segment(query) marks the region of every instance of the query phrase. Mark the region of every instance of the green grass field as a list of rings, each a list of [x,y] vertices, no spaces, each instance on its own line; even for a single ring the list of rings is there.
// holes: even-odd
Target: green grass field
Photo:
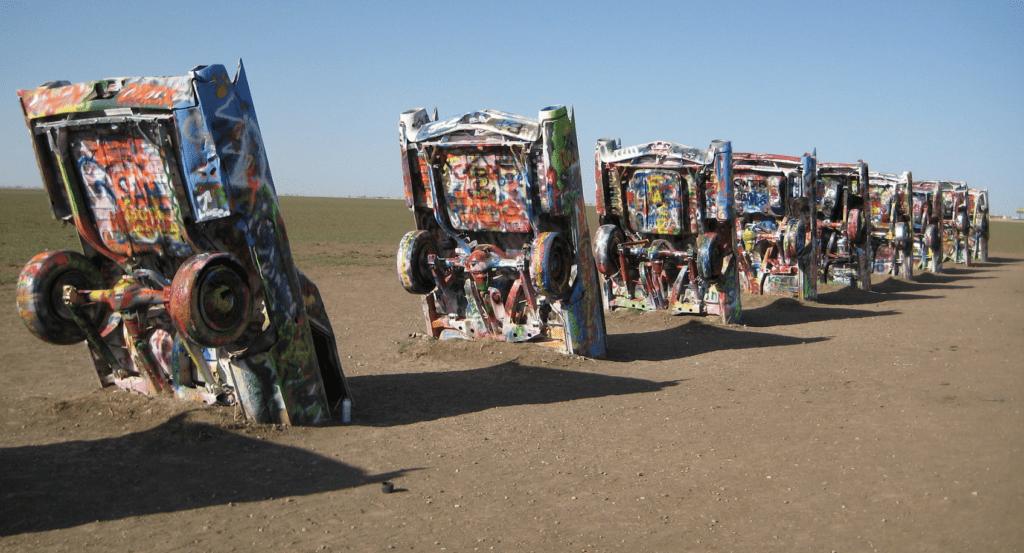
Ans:
[[[1024,252],[1024,222],[1016,221],[991,221],[989,249],[991,255],[992,252],[1013,253],[1019,253]]]
[[[343,246],[378,246],[386,252],[394,250],[405,232],[413,229],[413,217],[402,200],[298,197],[282,195],[280,202],[293,250],[300,265],[377,264],[391,263],[392,257],[387,253],[368,254],[363,251],[352,251]],[[49,208],[48,200],[43,190],[0,189],[0,285],[13,283],[24,264],[35,255],[44,251],[59,249],[81,250],[75,228],[55,220]],[[1024,223],[1009,221],[994,221],[991,226],[990,251],[995,253],[1024,253]],[[597,220],[593,206],[588,206],[588,220],[592,234],[597,229]]]

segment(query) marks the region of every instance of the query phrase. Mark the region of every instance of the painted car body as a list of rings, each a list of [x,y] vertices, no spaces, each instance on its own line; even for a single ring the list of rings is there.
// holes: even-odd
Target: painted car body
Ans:
[[[942,195],[942,238],[944,259],[959,264],[972,265],[972,257],[969,238],[972,232],[969,189],[965,182],[947,181],[941,181]]]
[[[976,261],[988,262],[989,214],[988,189],[969,189],[967,197],[971,231],[969,235],[969,247],[972,259]]]
[[[84,254],[69,251],[41,253],[24,268],[18,282],[18,305],[23,319],[35,335],[54,343],[88,342],[100,383],[149,394],[166,393],[210,403],[239,403],[248,417],[260,422],[313,425],[328,420],[350,395],[337,353],[333,330],[316,286],[295,268],[242,62],[233,80],[222,65],[199,66],[184,76],[114,78],[75,84],[60,82],[18,92],[55,218],[77,226]]]
[[[408,110],[400,115],[399,130],[406,203],[414,215],[416,230],[405,235],[398,249],[397,267],[402,285],[410,292],[423,295],[423,309],[429,334],[438,339],[466,339],[486,337],[513,342],[532,340],[559,348],[568,353],[592,357],[605,356],[606,332],[588,226],[585,216],[574,117],[563,105],[541,109],[538,120],[488,109],[441,120],[428,116],[424,109]]]
[[[869,193],[873,272],[897,276],[909,280],[913,278],[913,259],[912,210],[911,189],[913,181],[911,172],[904,172],[899,175],[877,172],[869,172]]]
[[[705,150],[668,142],[654,142],[623,148],[616,139],[599,139],[595,151],[595,178],[597,185],[597,210],[601,225],[594,238],[599,272],[603,275],[602,296],[608,310],[626,308],[651,311],[665,308],[675,314],[688,313],[719,315],[725,323],[740,323],[742,319],[735,239],[735,217],[731,142],[716,140]]]
[[[739,275],[742,290],[747,293],[792,296],[810,300],[816,299],[818,275],[818,239],[815,201],[816,159],[808,154],[798,157],[767,154],[733,153],[733,178],[736,214],[736,244]]]
[[[816,204],[818,212],[817,228],[819,235],[819,279],[823,282],[855,286],[866,291],[871,290],[871,251],[869,212],[867,199],[868,165],[860,159],[856,164],[838,163],[818,163],[817,170]]]
[[[913,182],[912,189],[913,253],[916,269],[937,273],[942,272],[943,252],[941,235],[942,223],[941,217],[942,209],[942,190],[941,181],[930,180]]]

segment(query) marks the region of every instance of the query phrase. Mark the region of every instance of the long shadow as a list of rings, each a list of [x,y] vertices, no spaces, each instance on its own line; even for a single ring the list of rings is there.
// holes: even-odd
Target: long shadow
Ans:
[[[987,264],[1001,264],[1020,263],[1024,260],[1017,258],[993,257],[989,256]]]
[[[459,371],[356,376],[348,379],[359,404],[353,419],[354,424],[383,427],[403,425],[435,420],[505,406],[557,403],[586,398],[654,392],[676,385],[679,381],[657,382],[648,380],[523,365],[510,361],[496,366]]]
[[[832,305],[858,305],[875,304],[887,301],[933,299],[942,299],[945,295],[925,295],[916,292],[967,289],[972,286],[949,284],[965,277],[948,276],[943,274],[922,273],[915,276],[915,281],[905,281],[890,276],[879,282],[872,282],[872,292],[863,291],[855,287],[849,286],[835,291],[818,293],[817,303]],[[990,277],[967,277],[973,279]]]
[[[966,276],[973,275],[980,272],[984,272],[983,268],[976,267],[956,266],[951,266],[948,264],[944,264],[942,270],[942,274],[947,275]]]
[[[762,307],[743,310],[744,323],[749,327],[770,327],[847,319],[855,319],[871,317],[895,315],[900,312],[891,310],[879,311],[824,306],[811,303],[803,303],[793,298],[779,298],[771,303]],[[821,294],[817,303],[828,305],[830,299],[827,294]],[[860,294],[847,294],[838,299],[844,300],[864,294],[877,295],[858,291]],[[923,297],[915,295],[907,297],[916,299]],[[823,302],[822,296],[826,296]]]
[[[943,288],[956,289],[960,289],[969,288],[969,285],[950,285],[950,283],[963,280],[969,280],[971,281],[983,279],[991,279],[995,277],[991,276],[959,275],[945,272],[941,273],[919,272],[921,273],[915,273],[914,277],[913,284],[940,284]],[[890,278],[882,282],[903,282]]]
[[[883,294],[890,294],[904,292],[912,292],[965,289],[971,288],[970,284],[964,285],[950,283],[966,279],[973,280],[994,278],[990,276],[960,276],[945,273],[939,274],[924,273],[915,275],[914,281],[907,281],[892,277],[888,277],[878,283],[872,282],[872,292]],[[919,296],[926,299],[936,296]]]
[[[361,469],[304,450],[238,435],[218,427],[184,420],[184,413],[155,428],[115,438],[0,449],[0,536],[72,527],[94,521],[116,520],[127,517],[188,510],[234,502],[246,502],[305,495],[354,487],[401,476],[406,470],[371,476]]]
[[[677,327],[658,331],[608,335],[608,361],[627,362],[639,360],[656,361],[678,359],[716,351],[783,346],[827,341],[828,337],[799,338],[759,332],[734,330],[692,320]],[[748,311],[744,311],[743,316],[749,326]]]

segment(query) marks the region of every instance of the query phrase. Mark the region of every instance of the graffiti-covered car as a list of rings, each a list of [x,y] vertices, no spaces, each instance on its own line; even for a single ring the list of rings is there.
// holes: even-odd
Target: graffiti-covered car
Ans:
[[[972,231],[968,187],[965,182],[941,181],[942,199],[942,239],[944,259],[960,264],[971,266],[972,262],[969,238]]]
[[[863,160],[855,164],[837,163],[818,163],[818,178],[816,195],[818,214],[817,228],[819,233],[819,273],[821,281],[858,287],[869,292],[871,288],[871,251],[869,209],[867,200],[868,166]]]
[[[943,251],[942,247],[941,232],[942,194],[940,181],[929,180],[912,182],[913,255],[915,263],[915,268],[935,273],[942,272]]]
[[[734,241],[735,217],[732,183],[732,149],[729,141],[715,141],[705,150],[668,142],[654,142],[623,148],[616,139],[599,139],[596,146],[595,175],[597,186],[597,210],[601,225],[594,238],[598,271],[603,275],[602,291],[604,303],[609,310],[624,308],[651,311],[665,308],[675,314],[690,313],[719,315],[725,323],[741,323],[740,289]]]
[[[733,153],[733,181],[735,197],[738,270],[742,291],[754,294],[785,295],[813,300],[817,297],[818,265],[815,197],[815,158],[808,154],[798,157],[767,154]]]
[[[968,211],[970,219],[969,247],[972,259],[976,261],[988,262],[989,214],[988,189],[968,189]]]
[[[899,175],[877,172],[869,172],[869,193],[873,272],[897,276],[908,280],[913,278],[913,244],[911,212],[911,188],[913,181],[911,172],[904,172]]]
[[[605,355],[606,332],[589,232],[585,217],[574,116],[562,105],[542,109],[537,119],[491,110],[476,111],[441,121],[418,108],[401,113],[399,126],[406,204],[414,214],[415,229],[404,236],[398,249],[397,270],[406,291],[423,296],[423,308],[429,334],[438,339],[466,339],[486,337],[513,342],[532,340],[557,347],[568,353],[592,357]]]
[[[166,393],[210,403],[239,403],[248,417],[261,422],[314,425],[332,418],[351,401],[330,322],[316,286],[294,266],[244,68],[240,64],[233,80],[222,65],[199,66],[184,76],[111,78],[75,84],[55,82],[18,92],[54,217],[77,228],[83,251],[53,251],[39,254],[24,267],[17,284],[17,304],[22,318],[33,334],[54,345],[87,342],[100,383],[148,394]]]

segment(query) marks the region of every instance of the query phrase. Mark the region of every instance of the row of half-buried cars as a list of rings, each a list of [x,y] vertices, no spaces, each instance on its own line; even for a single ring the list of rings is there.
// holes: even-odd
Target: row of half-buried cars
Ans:
[[[969,190],[961,183],[915,183],[909,171],[898,175],[870,172],[866,163],[818,163],[815,155],[790,156],[733,152],[729,141],[715,140],[705,150],[662,140],[623,148],[616,139],[599,139],[594,157],[599,225],[592,237],[583,213],[583,190],[573,114],[562,105],[542,109],[537,120],[488,109],[441,120],[420,107],[400,114],[399,130],[406,201],[417,225],[399,244],[397,269],[404,288],[422,296],[427,329],[435,339],[489,337],[510,341],[540,341],[585,356],[602,356],[605,350],[603,309],[665,310],[716,315],[728,324],[742,322],[741,293],[786,295],[815,300],[818,282],[836,282],[870,290],[872,273],[912,279],[914,268],[940,272],[943,257],[966,263],[987,257],[987,192]]]
[[[914,250],[909,248],[909,174],[878,193],[865,165],[816,164],[814,156],[792,157],[733,153],[729,141],[715,141],[705,150],[662,141],[624,148],[612,140],[599,140],[595,160],[600,226],[592,236],[586,221],[574,116],[563,105],[542,109],[537,119],[487,110],[440,121],[419,108],[400,115],[400,136],[406,197],[416,228],[399,245],[398,270],[405,289],[421,295],[429,333],[436,338],[491,337],[514,342],[533,340],[584,356],[601,357],[606,351],[604,309],[624,308],[718,315],[726,322],[741,322],[740,291],[815,297],[818,277],[869,287],[871,268],[908,276]],[[30,332],[55,345],[87,342],[100,383],[148,394],[166,393],[211,403],[240,404],[247,416],[261,422],[309,424],[344,417],[352,402],[326,310],[315,285],[294,266],[242,64],[232,80],[223,66],[199,66],[183,77],[115,78],[76,84],[57,82],[18,92],[55,218],[76,225],[84,252],[43,252],[28,263],[18,279],[17,305]],[[965,191],[948,205],[928,198],[933,210],[913,219],[925,241],[929,222],[952,212],[949,237],[963,237],[950,253],[978,251],[969,229],[956,215],[986,208],[984,200]]]

